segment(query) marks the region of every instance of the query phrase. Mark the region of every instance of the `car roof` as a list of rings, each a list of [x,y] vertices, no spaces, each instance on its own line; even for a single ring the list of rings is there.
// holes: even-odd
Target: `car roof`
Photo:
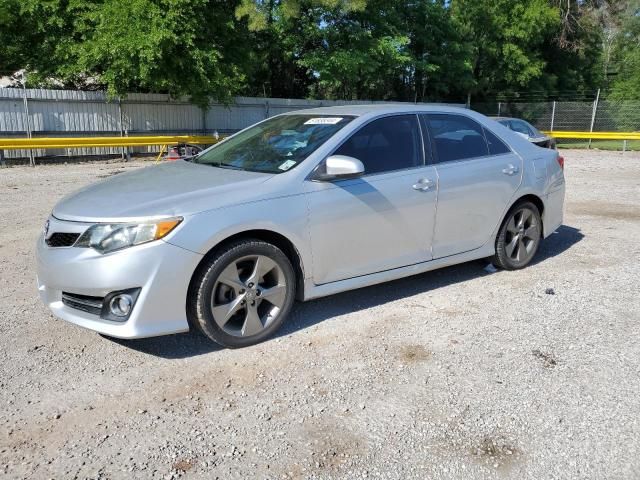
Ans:
[[[314,108],[287,112],[287,114],[337,115],[341,115],[362,116],[370,114],[395,113],[418,112],[427,110],[434,112],[468,112],[471,110],[457,106],[442,104],[433,104],[421,103],[417,104],[409,103],[386,103],[382,104],[369,104],[347,105]]]
[[[458,114],[465,115],[477,121],[496,133],[512,147],[521,154],[535,154],[538,148],[533,146],[530,142],[508,128],[496,122],[495,127],[486,123],[488,117],[473,110],[462,107],[460,105],[419,103],[379,103],[375,104],[356,104],[322,107],[290,111],[279,115],[303,115],[354,116],[363,121],[381,115],[398,113],[399,114],[417,112],[434,112]]]

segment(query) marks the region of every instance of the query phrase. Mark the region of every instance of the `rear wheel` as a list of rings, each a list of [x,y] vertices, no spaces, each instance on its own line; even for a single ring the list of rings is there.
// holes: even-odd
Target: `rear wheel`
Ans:
[[[535,255],[540,245],[542,232],[542,223],[538,208],[532,202],[522,202],[514,206],[507,215],[501,227],[496,240],[496,253],[493,259],[494,265],[507,270],[514,270],[523,268],[528,265]]]
[[[216,342],[227,347],[241,347],[256,344],[273,334],[285,321],[293,304],[295,293],[295,273],[287,256],[275,246],[259,240],[245,240],[230,245],[211,258],[209,262],[202,267],[199,274],[195,279],[189,300],[194,322],[205,335]]]

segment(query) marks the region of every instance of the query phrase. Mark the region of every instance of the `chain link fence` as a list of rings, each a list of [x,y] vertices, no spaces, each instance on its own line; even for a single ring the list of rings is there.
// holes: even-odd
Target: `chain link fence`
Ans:
[[[616,101],[605,99],[591,101],[557,101],[535,102],[489,102],[472,104],[472,109],[489,116],[517,117],[526,120],[541,130],[546,131],[613,132],[640,132],[640,101]],[[590,145],[594,148],[603,148],[615,150],[640,150],[640,142],[634,141],[593,141],[557,140],[560,146],[582,147]]]

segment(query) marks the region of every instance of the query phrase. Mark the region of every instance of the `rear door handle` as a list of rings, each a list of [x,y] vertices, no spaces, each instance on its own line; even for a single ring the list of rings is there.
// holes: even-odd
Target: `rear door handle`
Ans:
[[[507,167],[502,170],[502,173],[506,174],[511,176],[517,174],[519,171],[518,167],[514,166],[513,164],[509,164]]]
[[[420,191],[427,191],[431,189],[435,184],[435,182],[430,179],[426,178],[422,178],[415,184],[413,186],[414,189]]]

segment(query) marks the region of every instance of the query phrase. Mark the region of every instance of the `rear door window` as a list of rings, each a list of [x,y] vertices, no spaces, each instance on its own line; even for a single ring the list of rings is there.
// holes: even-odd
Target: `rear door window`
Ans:
[[[424,116],[436,154],[438,162],[443,162],[470,159],[489,155],[489,147],[485,139],[483,127],[472,119],[461,115],[449,114],[428,114]]]

